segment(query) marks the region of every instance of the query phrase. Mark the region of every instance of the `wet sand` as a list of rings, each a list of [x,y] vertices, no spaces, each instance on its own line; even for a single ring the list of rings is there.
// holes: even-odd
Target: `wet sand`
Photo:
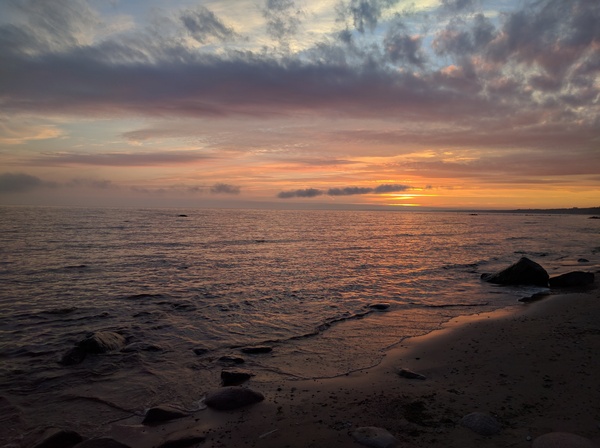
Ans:
[[[572,432],[593,440],[600,446],[600,294],[597,288],[586,292],[552,295],[538,302],[523,305],[519,312],[500,311],[455,319],[429,335],[408,339],[390,351],[377,367],[332,379],[303,381],[277,380],[260,375],[252,378],[246,385],[265,394],[264,402],[233,411],[200,410],[188,417],[153,427],[142,426],[140,416],[121,421],[104,428],[104,434],[133,447],[156,447],[167,441],[194,435],[205,438],[200,447],[360,447],[350,434],[352,430],[366,425],[385,428],[398,439],[400,447],[528,447],[537,436],[554,431]],[[493,415],[502,425],[501,433],[491,436],[482,436],[458,424],[462,416],[477,411]],[[425,376],[425,380],[404,378],[398,374],[399,368],[406,368]]]

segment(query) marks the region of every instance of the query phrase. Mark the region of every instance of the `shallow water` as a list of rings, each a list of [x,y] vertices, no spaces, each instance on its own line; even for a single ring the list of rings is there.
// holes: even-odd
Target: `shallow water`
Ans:
[[[551,275],[577,269],[596,271],[600,265],[599,221],[576,215],[540,215],[386,212],[50,208],[4,207],[0,209],[0,307],[0,394],[29,410],[31,420],[48,423],[83,420],[82,413],[94,403],[99,420],[120,408],[135,411],[167,401],[189,409],[195,407],[207,389],[219,384],[222,354],[240,354],[239,347],[266,343],[274,348],[271,354],[246,356],[246,367],[271,380],[335,376],[378,363],[386,349],[407,337],[427,333],[452,317],[510,306],[525,306],[516,300],[541,290],[533,287],[505,288],[480,282],[480,273],[502,269],[525,255],[542,264]],[[111,330],[125,335],[129,343],[145,343],[127,351],[87,357],[80,365],[66,367],[57,363],[61,356],[90,331]],[[377,312],[368,305],[388,302],[389,310]],[[195,355],[194,348],[207,348],[205,355]]]

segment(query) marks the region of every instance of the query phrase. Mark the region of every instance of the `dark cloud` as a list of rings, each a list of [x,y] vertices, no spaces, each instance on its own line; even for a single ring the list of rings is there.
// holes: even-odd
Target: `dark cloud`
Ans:
[[[450,21],[446,28],[437,34],[432,45],[437,54],[442,55],[467,56],[484,48],[495,38],[496,30],[491,21],[482,14],[477,14],[469,20],[461,19],[457,19]]]
[[[210,188],[210,192],[213,194],[231,194],[236,195],[240,193],[240,187],[234,185],[222,183],[217,183]]]
[[[68,165],[114,166],[147,166],[168,165],[183,164],[208,159],[209,157],[196,151],[171,151],[173,152],[151,153],[138,152],[132,153],[64,153],[46,155],[31,159],[29,165],[59,166]]]
[[[189,10],[182,14],[180,18],[184,26],[193,38],[200,43],[205,43],[213,38],[220,41],[225,41],[237,37],[234,29],[225,25],[212,11],[203,6],[199,6],[194,10]]]
[[[304,13],[301,9],[296,6],[294,0],[266,0],[262,13],[266,21],[267,33],[274,39],[282,43],[286,43],[288,39],[292,37],[297,33],[302,21]]]
[[[454,13],[462,11],[467,10],[473,9],[479,2],[478,0],[441,0],[442,8],[446,10]]]
[[[391,6],[397,3],[397,0],[350,0],[346,3],[342,2],[338,6],[339,21],[344,21],[348,18],[350,18],[355,29],[363,34],[366,30],[373,31],[377,25],[384,11]]]
[[[283,191],[278,193],[277,197],[282,199],[293,198],[310,198],[323,195],[325,193],[321,190],[312,188],[302,189],[287,191]]]
[[[18,193],[30,191],[43,186],[47,184],[39,178],[34,176],[23,173],[2,173],[0,176],[0,193]]]
[[[426,61],[426,57],[422,49],[422,38],[418,36],[409,35],[404,27],[400,24],[395,24],[388,32],[383,41],[385,52],[388,59],[394,63],[407,63],[421,67]]]
[[[381,194],[404,191],[414,188],[406,185],[392,184],[383,184],[374,188],[370,187],[357,187],[353,186],[349,187],[343,187],[331,188],[326,191],[312,188],[279,192],[277,196],[282,199],[295,198],[310,198],[323,195],[334,196],[346,196],[370,194]]]

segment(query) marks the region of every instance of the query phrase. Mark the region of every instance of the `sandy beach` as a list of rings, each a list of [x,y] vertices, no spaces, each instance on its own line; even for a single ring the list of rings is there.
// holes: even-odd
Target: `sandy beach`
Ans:
[[[389,352],[382,363],[376,367],[337,378],[321,380],[273,382],[270,378],[255,376],[245,385],[263,393],[265,401],[232,411],[201,410],[187,417],[155,426],[142,426],[138,416],[106,427],[105,435],[133,447],[169,446],[169,441],[196,438],[204,441],[188,446],[217,447],[359,447],[351,432],[359,427],[372,426],[384,428],[397,438],[400,447],[528,447],[537,436],[556,431],[574,433],[600,443],[600,359],[597,355],[600,345],[600,296],[598,288],[586,292],[551,295],[538,302],[523,305],[518,312],[500,311],[455,319],[441,329],[422,337],[407,339]],[[461,417],[473,412],[481,412],[494,417],[502,426],[499,434],[482,436],[460,425]],[[411,379],[398,375],[402,368],[421,374],[426,379]]]

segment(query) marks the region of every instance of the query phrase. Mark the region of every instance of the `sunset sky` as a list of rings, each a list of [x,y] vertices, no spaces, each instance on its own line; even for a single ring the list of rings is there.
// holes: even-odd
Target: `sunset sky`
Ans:
[[[408,206],[474,208],[584,207],[600,205],[600,0],[203,0],[5,0],[0,3],[0,204],[250,207],[339,207]]]

